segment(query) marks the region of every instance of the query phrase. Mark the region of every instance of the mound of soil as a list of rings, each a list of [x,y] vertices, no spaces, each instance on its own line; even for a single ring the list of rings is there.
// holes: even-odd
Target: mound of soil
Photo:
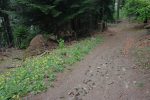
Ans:
[[[56,48],[57,47],[57,43],[53,40],[51,39],[47,39],[43,37],[45,36],[41,35],[38,35],[36,36],[32,39],[28,48],[26,49],[25,56],[26,57],[38,55],[42,53],[47,50],[51,50]]]

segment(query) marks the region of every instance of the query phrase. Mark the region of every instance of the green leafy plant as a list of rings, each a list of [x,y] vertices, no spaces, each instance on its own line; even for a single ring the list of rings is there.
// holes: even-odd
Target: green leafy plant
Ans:
[[[15,26],[13,34],[14,38],[15,46],[21,49],[25,49],[29,44],[33,37],[37,35],[39,31],[39,29],[37,28],[33,28],[32,26],[30,30],[29,27],[23,26],[19,25],[21,26]]]
[[[26,47],[28,43],[27,41],[28,35],[29,31],[28,33],[28,28],[24,26],[16,26],[14,29],[14,33],[13,34],[15,41],[15,45],[20,48],[22,49]]]
[[[64,68],[76,62],[81,60],[87,53],[99,43],[102,41],[102,38],[98,36],[93,39],[89,38],[81,41],[78,43],[68,47],[60,48],[62,49],[59,48],[50,53],[39,57],[27,58],[22,65],[22,67],[16,68],[11,71],[4,73],[6,74],[0,75],[0,100],[18,100],[23,96],[31,92],[36,94],[46,89],[51,85],[52,85],[51,82],[56,79],[56,73],[61,72],[65,69]],[[64,43],[63,41],[61,45]]]
[[[141,21],[145,21],[149,19],[150,19],[150,1],[148,0],[127,0],[125,5],[124,8],[126,12],[127,17],[128,16],[132,16],[137,17],[135,18]]]
[[[65,41],[63,39],[59,39],[58,42],[58,47],[60,48],[64,48],[65,46]]]

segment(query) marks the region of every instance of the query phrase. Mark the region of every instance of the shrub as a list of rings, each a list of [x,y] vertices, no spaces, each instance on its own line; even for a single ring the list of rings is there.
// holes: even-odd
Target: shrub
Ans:
[[[58,42],[58,47],[60,48],[64,48],[65,46],[65,41],[63,39],[59,39]]]
[[[149,19],[150,17],[150,1],[148,0],[127,0],[125,5],[124,8],[126,11],[126,15],[128,16],[132,16],[136,17],[137,20],[144,21]]]
[[[22,49],[26,47],[27,45],[27,39],[29,32],[28,34],[28,30],[27,27],[23,26],[16,26],[14,30],[13,37],[14,35],[14,41],[16,46]]]
[[[16,26],[14,29],[13,35],[14,37],[15,46],[21,49],[25,49],[29,44],[31,40],[39,31],[39,29],[37,28],[32,27],[29,29],[28,27],[24,26]]]

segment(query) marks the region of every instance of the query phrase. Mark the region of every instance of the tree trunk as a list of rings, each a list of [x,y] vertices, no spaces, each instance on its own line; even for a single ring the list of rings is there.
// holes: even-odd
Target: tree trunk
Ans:
[[[9,16],[7,14],[3,14],[3,18],[4,28],[6,33],[8,37],[7,41],[9,46],[10,47],[14,45],[13,40],[12,30],[10,24]]]
[[[8,42],[9,46],[13,46],[13,39],[12,30],[10,24],[9,16],[6,14],[5,14],[4,18],[6,30],[8,35]]]
[[[119,20],[120,12],[119,13],[120,7],[120,0],[116,0],[115,2],[116,12],[116,16],[117,20]]]

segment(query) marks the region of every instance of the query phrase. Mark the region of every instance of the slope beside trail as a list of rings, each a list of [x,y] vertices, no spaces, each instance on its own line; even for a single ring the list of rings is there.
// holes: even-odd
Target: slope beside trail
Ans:
[[[138,38],[142,36],[146,32],[143,30],[133,29],[134,24],[132,24],[127,22],[123,22],[113,27],[112,27],[106,32],[105,39],[104,43],[103,43],[99,45],[91,52],[85,58],[85,59],[77,63],[72,66],[70,71],[66,71],[62,74],[58,75],[58,79],[54,83],[54,87],[49,89],[45,92],[34,96],[32,95],[25,97],[24,100],[150,100],[150,76],[149,72],[147,72],[143,71],[141,67],[136,66],[136,63],[132,54],[133,54],[134,49],[133,48],[136,43]]]

